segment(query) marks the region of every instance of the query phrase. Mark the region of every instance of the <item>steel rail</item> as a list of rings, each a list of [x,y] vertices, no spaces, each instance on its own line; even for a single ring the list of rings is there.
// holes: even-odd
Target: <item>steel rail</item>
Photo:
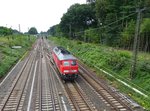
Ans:
[[[85,69],[80,63],[79,65],[81,70],[86,73],[86,76],[88,75],[90,78],[90,79],[94,79],[92,80],[97,83],[99,86],[100,84],[100,88],[101,87],[108,93],[117,101],[122,105],[129,111],[133,111],[133,109],[126,104],[113,94],[111,93],[115,93],[111,91],[108,87],[104,86],[104,84],[103,84],[94,77],[93,77],[91,73],[93,72],[87,71],[87,69]],[[98,89],[97,88],[93,83],[92,84],[90,80],[87,79],[89,78],[85,77],[81,72],[81,76],[95,89],[98,93],[102,95],[103,99],[104,97],[106,101],[117,111],[121,110],[115,106],[117,105],[113,105],[115,104],[111,102],[108,98],[109,97],[105,97],[107,96],[103,94],[105,93],[102,93],[102,91]]]
[[[75,99],[72,95],[72,93],[69,87],[67,86],[69,85],[64,84],[65,89],[67,93],[69,96],[69,97],[74,105],[75,109],[78,111],[80,111],[80,109],[76,101],[75,100]]]
[[[49,70],[49,66],[47,62],[47,60],[46,62],[46,67],[48,74],[47,72],[47,76],[50,76],[50,80],[48,77],[48,83],[50,84],[48,84],[50,91],[51,96],[51,100],[53,107],[53,111],[56,111],[56,107],[55,104],[56,106],[55,99],[54,94],[55,94],[53,90],[54,90],[54,88],[53,84],[54,86],[53,82],[54,82],[50,73],[51,73]],[[45,55],[43,50],[42,49],[43,57],[45,60],[46,60],[46,56]],[[43,48],[44,50],[44,47]],[[57,92],[56,91],[56,93],[57,93]]]
[[[39,79],[39,111],[41,111],[42,110],[42,54],[40,53],[40,60],[39,60],[39,78],[38,78]],[[40,49],[41,50],[41,49]],[[41,51],[40,52],[41,52]]]
[[[76,81],[75,80],[75,84],[74,82],[73,85],[82,98],[91,111],[92,111],[96,110],[88,103],[90,102],[87,102],[87,101],[80,90],[82,89],[79,89],[79,88]]]
[[[30,61],[32,65],[32,62],[35,60],[31,58],[35,57],[31,55],[34,55],[32,53],[34,52],[30,53],[30,54],[26,60],[24,64],[18,74],[18,75],[12,84],[12,85],[10,89],[10,91],[4,98],[1,105],[2,107],[1,106],[0,110],[4,110],[7,105],[8,102],[13,93],[14,90],[16,86],[19,81],[19,80],[21,77],[24,71],[27,67],[27,66],[29,63]],[[22,98],[23,94],[26,84],[25,83],[22,87],[22,89],[19,94],[21,94],[15,99],[18,100],[14,103],[17,103],[15,105],[15,109],[16,111],[19,107],[20,102]],[[29,73],[28,74],[25,81],[23,82],[26,83],[28,79]],[[31,66],[29,70],[28,72],[30,72],[31,68]]]
[[[29,62],[30,58],[32,61],[31,56],[33,54],[30,54],[28,58],[21,69],[16,79],[13,83],[10,89],[9,95],[8,93],[4,99],[6,101],[1,102],[3,103],[3,105],[0,109],[0,110],[4,110],[5,107],[12,93],[15,88],[15,85],[16,87],[18,80],[19,82],[19,79],[23,73],[23,71],[24,71],[26,67]],[[21,100],[17,101],[19,102]],[[20,103],[18,103],[18,104],[19,104]],[[17,104],[17,106],[18,106],[18,105]]]
[[[55,96],[54,98],[55,93],[58,93],[54,91],[55,87],[54,86],[54,80],[52,75],[50,71],[49,72],[49,67],[48,66],[50,65],[47,64],[48,75],[50,76],[50,79],[48,79],[49,81],[49,88],[51,89],[50,92],[51,90],[51,95],[53,107],[53,111],[56,111],[56,107],[55,104],[56,106],[55,100]]]
[[[27,84],[28,79],[29,81],[29,76],[31,72],[32,68],[34,68],[34,66],[33,62],[35,62],[35,58],[33,58],[33,60],[31,64],[32,64],[30,68],[29,72],[26,78],[25,83],[22,90],[21,89],[21,94],[19,99],[17,103],[16,110],[17,111],[19,107],[19,103],[20,104],[23,93]]]
[[[44,54],[45,52],[44,56],[45,54],[46,56],[45,55],[46,61],[47,66],[46,64],[47,68],[48,74],[50,78],[49,81],[49,85],[52,90],[51,89],[52,97],[53,101],[54,99],[53,103],[55,106],[54,111],[57,110],[55,99],[54,95],[56,94],[58,100],[58,104],[60,105],[58,105],[60,109],[60,111],[64,111],[64,108],[63,110],[62,106],[59,96],[55,81],[54,76],[52,73],[53,73],[52,70],[51,66],[52,67],[49,63],[50,63],[49,59],[46,57],[48,55],[46,54],[49,53],[48,50],[44,50]],[[48,47],[48,45],[46,41],[44,41],[45,43],[45,48],[43,49],[47,49]]]

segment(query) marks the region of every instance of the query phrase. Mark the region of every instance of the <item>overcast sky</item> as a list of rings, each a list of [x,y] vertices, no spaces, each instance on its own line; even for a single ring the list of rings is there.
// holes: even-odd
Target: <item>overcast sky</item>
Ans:
[[[66,13],[68,8],[73,4],[75,3],[79,3],[81,4],[86,3],[86,0],[0,0],[0,26],[6,26],[10,28],[19,30],[19,25],[20,23],[21,31],[21,32],[25,32],[28,31],[28,28],[35,27],[37,28],[38,32],[43,31],[47,31],[49,28],[50,27],[59,23],[61,18],[62,17],[64,13]]]

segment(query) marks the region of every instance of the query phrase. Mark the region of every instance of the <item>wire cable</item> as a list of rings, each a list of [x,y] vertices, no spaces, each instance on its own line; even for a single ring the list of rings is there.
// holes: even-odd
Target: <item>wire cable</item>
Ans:
[[[129,14],[129,15],[122,18],[118,20],[104,26],[100,27],[87,30],[88,31],[90,31],[100,29],[105,28],[113,24],[125,19],[136,14],[138,12],[136,12]],[[75,34],[83,32],[86,32],[84,31],[79,31],[81,32],[76,32]]]

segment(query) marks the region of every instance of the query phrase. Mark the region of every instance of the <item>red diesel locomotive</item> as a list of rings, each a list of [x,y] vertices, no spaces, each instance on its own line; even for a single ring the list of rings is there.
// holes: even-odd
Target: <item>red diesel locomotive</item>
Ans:
[[[73,80],[77,78],[78,76],[78,68],[77,59],[68,51],[62,47],[55,47],[52,52],[52,56],[55,63],[60,73],[62,78],[64,79],[62,80]]]

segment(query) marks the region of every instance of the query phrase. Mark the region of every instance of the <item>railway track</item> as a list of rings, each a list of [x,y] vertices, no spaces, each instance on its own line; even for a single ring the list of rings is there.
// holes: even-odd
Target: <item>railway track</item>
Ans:
[[[26,90],[25,90],[27,86],[27,82],[29,78],[30,73],[33,67],[34,61],[35,63],[35,58],[36,52],[32,52],[29,56],[28,58],[21,69],[19,73],[13,82],[8,92],[3,99],[0,105],[0,110],[4,111],[7,110],[11,111],[12,110],[21,110],[23,105],[24,99],[25,101]]]
[[[38,80],[35,94],[36,98],[35,96],[34,110],[39,111],[43,110],[42,109],[42,99],[41,101],[42,97],[42,52],[41,43],[40,41],[39,48],[39,62],[37,76],[38,76],[37,79]]]
[[[57,88],[54,77],[52,73],[51,68],[49,64],[49,59],[48,61],[44,53],[46,52],[42,49],[45,49],[45,44],[42,42],[40,50],[40,54],[39,67],[38,82],[39,81],[38,83],[36,95],[36,99],[35,110],[38,111],[63,111],[59,97],[59,95],[57,89]]]
[[[139,105],[130,99],[126,97],[126,96],[122,94],[114,88],[112,87],[107,87],[109,86],[105,83],[104,83],[101,81],[95,76],[94,75],[91,71],[87,70],[88,69],[83,66],[83,65],[79,64],[80,66],[80,75],[81,75],[80,77],[86,81],[90,86],[91,87],[93,88],[95,92],[97,92],[98,95],[101,95],[102,100],[108,105],[106,106],[110,106],[112,111],[144,111]]]
[[[87,96],[86,98],[86,94],[82,91],[81,87],[80,89],[76,82],[74,83],[68,83],[64,84],[66,91],[73,104],[75,109],[72,110],[81,111],[96,111],[95,107],[93,105],[88,98]]]

